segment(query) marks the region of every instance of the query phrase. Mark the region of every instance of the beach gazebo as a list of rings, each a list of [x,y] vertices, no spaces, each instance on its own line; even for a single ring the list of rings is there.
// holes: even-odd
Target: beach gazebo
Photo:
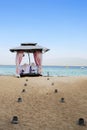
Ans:
[[[49,49],[46,48],[38,45],[37,43],[20,43],[22,44],[18,47],[16,47],[9,50],[12,52],[16,52],[16,75],[18,75],[22,77],[25,76],[38,76],[42,75],[42,54],[48,51]],[[22,59],[24,55],[24,53],[27,53],[28,55],[29,60],[29,64],[25,64],[21,66]],[[30,53],[33,53],[35,64],[31,65],[30,60]],[[25,69],[27,68],[27,70],[25,73]],[[34,68],[35,66],[36,70]]]

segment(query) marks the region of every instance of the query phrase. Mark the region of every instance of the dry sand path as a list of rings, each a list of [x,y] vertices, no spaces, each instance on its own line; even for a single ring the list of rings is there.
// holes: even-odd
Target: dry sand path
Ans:
[[[85,126],[81,126],[77,125],[77,120],[81,117],[85,119],[85,121],[87,121],[87,77],[49,77],[49,80],[47,80],[47,77],[34,77],[18,78],[10,76],[0,76],[0,130],[87,130],[87,122]],[[17,115],[19,119],[19,124],[11,124],[11,120],[14,115]],[[22,102],[18,103],[17,100],[20,96],[22,98]],[[65,99],[65,103],[61,103],[60,100],[63,97]],[[23,93],[22,91],[23,89],[27,90]],[[55,93],[55,89],[59,90],[57,91],[59,92]],[[26,82],[27,86],[23,86]],[[28,79],[28,81],[25,80]]]

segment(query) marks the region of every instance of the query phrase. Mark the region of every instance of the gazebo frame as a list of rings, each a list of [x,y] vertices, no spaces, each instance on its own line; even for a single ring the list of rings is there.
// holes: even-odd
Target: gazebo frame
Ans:
[[[12,52],[16,52],[16,74],[20,76],[20,77],[29,76],[42,76],[41,72],[42,62],[42,54],[50,50],[46,48],[41,46],[37,45],[37,43],[20,43],[22,44],[18,47],[16,47],[9,50]],[[20,64],[22,60],[23,55],[24,53],[28,53],[29,63],[30,65],[30,53],[33,53],[35,62],[37,67],[38,67],[38,73],[32,73],[30,72],[25,74],[23,73],[19,73],[18,71],[18,67]]]

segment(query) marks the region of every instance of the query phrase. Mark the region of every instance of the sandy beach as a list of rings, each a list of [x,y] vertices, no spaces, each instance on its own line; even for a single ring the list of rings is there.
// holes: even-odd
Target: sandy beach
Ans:
[[[48,77],[31,77],[17,78],[13,76],[0,76],[0,130],[87,130],[87,77],[49,77],[49,80]],[[77,122],[79,118],[84,118],[86,122],[86,126],[78,126]],[[19,122],[18,124],[12,124],[11,121],[13,116],[18,116]],[[66,99],[64,103],[60,102],[61,98],[62,98]],[[19,97],[22,98],[22,102],[17,102]],[[25,92],[22,92],[23,89],[25,89]],[[57,92],[54,92],[56,88]]]

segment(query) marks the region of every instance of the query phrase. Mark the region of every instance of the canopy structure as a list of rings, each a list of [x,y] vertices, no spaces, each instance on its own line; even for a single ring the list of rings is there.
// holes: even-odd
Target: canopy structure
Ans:
[[[11,52],[20,51],[29,52],[27,53],[32,53],[36,51],[41,51],[43,53],[48,51],[49,49],[46,48],[41,46],[37,45],[37,43],[20,43],[22,44],[18,47],[10,49]]]
[[[39,75],[37,76],[41,75],[41,72],[42,68],[41,70],[42,66],[42,54],[50,50],[46,48],[41,46],[37,45],[37,43],[20,43],[22,44],[18,47],[16,47],[9,50],[12,52],[16,52],[16,74],[22,76],[35,76]],[[28,53],[29,60],[29,65],[27,64],[20,66],[22,65],[20,65],[25,52]],[[29,54],[32,53],[33,53],[35,64],[36,65],[32,64],[31,66],[30,61],[30,55]],[[37,68],[35,72],[34,70],[35,70],[34,67]],[[27,71],[24,70],[28,69],[27,70]]]

